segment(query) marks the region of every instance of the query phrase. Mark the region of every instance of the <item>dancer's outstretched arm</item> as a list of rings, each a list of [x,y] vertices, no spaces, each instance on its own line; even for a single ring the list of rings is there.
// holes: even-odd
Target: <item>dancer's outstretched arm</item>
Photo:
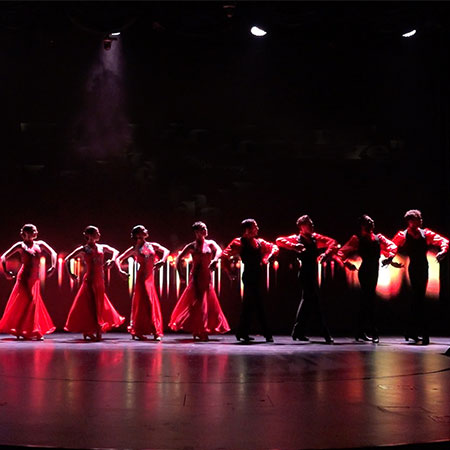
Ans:
[[[180,278],[185,279],[185,275],[183,270],[182,269],[181,265],[183,258],[192,253],[195,243],[196,242],[193,242],[185,246],[178,256],[177,255],[176,264],[177,270],[180,276]]]

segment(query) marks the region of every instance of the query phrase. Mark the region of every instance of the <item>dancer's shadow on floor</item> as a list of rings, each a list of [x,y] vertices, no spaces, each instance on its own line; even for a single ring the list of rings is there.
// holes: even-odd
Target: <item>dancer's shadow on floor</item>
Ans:
[[[118,338],[103,338],[99,341],[93,340],[87,339],[89,340],[85,340],[82,338],[73,338],[71,339],[67,338],[69,339],[59,340],[52,340],[52,342],[64,344],[95,344],[99,345],[104,344],[115,344],[123,342],[126,342],[122,339]]]
[[[193,344],[191,343],[199,344],[218,343],[222,343],[221,340],[217,339],[211,339],[211,338],[205,341],[200,340],[191,338],[182,338],[178,339],[175,339],[171,341],[171,343],[173,342],[179,344],[189,344],[187,343]]]

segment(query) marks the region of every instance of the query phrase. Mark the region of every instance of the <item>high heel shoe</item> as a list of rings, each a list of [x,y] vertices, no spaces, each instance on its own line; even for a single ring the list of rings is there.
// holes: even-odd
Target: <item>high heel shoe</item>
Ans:
[[[95,338],[94,334],[90,333],[83,333],[83,338],[85,341],[89,340],[94,341],[96,340],[96,336]]]
[[[334,344],[334,340],[329,334],[328,336],[324,336],[324,337],[326,344],[330,344],[328,345]]]
[[[372,342],[376,344],[379,343],[379,336],[377,335],[373,335],[372,338]]]
[[[423,336],[422,341],[422,345],[429,345],[430,343],[430,341],[429,336]]]
[[[142,340],[148,340],[148,337],[144,335],[136,334],[134,335],[135,339]]]
[[[370,342],[371,340],[367,335],[367,334],[363,332],[364,333],[360,333],[355,336],[355,341],[360,342],[358,341]]]
[[[162,339],[163,338],[159,335],[155,334],[154,336],[154,340],[157,341],[161,341]]]

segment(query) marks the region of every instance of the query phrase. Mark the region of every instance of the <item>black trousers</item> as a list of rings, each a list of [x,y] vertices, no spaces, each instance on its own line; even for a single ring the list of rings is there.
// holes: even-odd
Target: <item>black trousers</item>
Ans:
[[[317,317],[320,323],[322,337],[330,338],[329,328],[327,327],[320,302],[319,293],[319,288],[316,275],[313,275],[308,277],[300,277],[300,298],[301,298],[297,312],[296,318],[292,333],[292,337],[302,336],[306,336],[307,327],[309,324],[312,316]]]
[[[378,336],[377,321],[376,294],[376,290],[378,278],[378,265],[373,268],[362,268],[358,273],[358,277],[360,284],[360,291],[359,308],[357,316],[356,331],[357,336],[367,332],[373,336]]]
[[[267,338],[272,337],[272,333],[267,322],[264,305],[264,298],[261,279],[256,279],[244,280],[244,289],[242,307],[238,329],[236,334],[239,336],[249,336],[252,319],[253,316],[256,316],[259,322],[263,336]]]
[[[416,266],[410,264],[408,270],[412,292],[410,316],[408,326],[408,331],[411,336],[416,336],[429,337],[429,306],[425,298],[428,281],[428,265],[421,264]]]

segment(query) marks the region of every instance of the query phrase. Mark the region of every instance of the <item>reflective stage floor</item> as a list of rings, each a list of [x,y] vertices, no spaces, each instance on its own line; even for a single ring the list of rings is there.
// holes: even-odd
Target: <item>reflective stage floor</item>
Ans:
[[[450,345],[450,338],[434,338],[428,347],[412,345],[397,337],[381,337],[381,344],[357,343],[347,338],[337,338],[333,346],[316,343],[295,343],[288,337],[275,337],[275,343],[238,344],[231,335],[215,337],[209,342],[195,342],[187,335],[167,335],[161,343],[131,340],[128,334],[108,333],[103,342],[83,342],[78,335],[58,333],[50,336],[43,342],[18,341],[5,335],[0,336],[0,445],[78,448],[195,449],[282,449],[345,448],[442,441],[450,440],[450,357],[442,355]]]

